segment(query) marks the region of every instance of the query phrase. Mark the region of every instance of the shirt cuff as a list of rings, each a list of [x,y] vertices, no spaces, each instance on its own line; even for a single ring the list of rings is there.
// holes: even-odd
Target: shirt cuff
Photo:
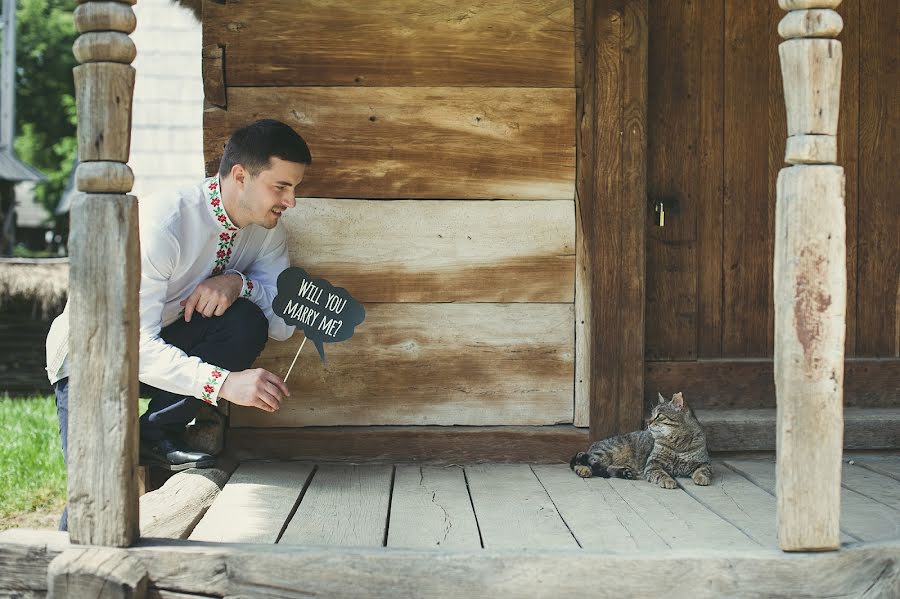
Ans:
[[[199,399],[214,406],[218,406],[218,394],[222,384],[226,377],[231,373],[228,370],[209,365],[204,365],[205,368],[208,368],[206,379],[198,396]]]
[[[241,291],[238,297],[245,298],[251,298],[255,289],[255,284],[252,280],[239,271],[233,269],[229,269],[222,274],[236,274],[240,276],[243,282]]]

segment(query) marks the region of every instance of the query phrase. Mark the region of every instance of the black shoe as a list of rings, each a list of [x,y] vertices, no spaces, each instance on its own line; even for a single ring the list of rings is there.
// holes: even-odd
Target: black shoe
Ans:
[[[189,449],[181,443],[171,439],[163,439],[156,441],[148,441],[142,439],[140,443],[140,465],[160,467],[172,471],[179,471],[194,468],[209,468],[215,465],[215,458],[209,454]]]

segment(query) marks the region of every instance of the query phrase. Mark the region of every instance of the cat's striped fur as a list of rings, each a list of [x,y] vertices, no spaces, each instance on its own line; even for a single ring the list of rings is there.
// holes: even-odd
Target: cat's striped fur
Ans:
[[[683,394],[677,393],[668,403],[660,394],[659,404],[654,407],[647,429],[601,440],[592,444],[586,452],[580,452],[573,457],[570,464],[575,473],[584,478],[594,476],[627,478],[631,479],[642,476],[650,482],[665,488],[674,489],[677,485],[674,478],[690,476],[697,485],[709,485],[712,477],[704,432],[699,422],[684,401]]]

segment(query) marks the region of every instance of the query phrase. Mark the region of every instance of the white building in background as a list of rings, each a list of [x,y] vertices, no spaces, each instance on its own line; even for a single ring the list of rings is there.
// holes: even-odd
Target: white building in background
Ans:
[[[203,153],[203,105],[204,97],[201,69],[201,25],[191,11],[168,0],[141,0],[134,5],[138,26],[131,36],[137,48],[137,56],[133,64],[136,70],[130,159],[129,164],[136,177],[132,194],[140,198],[156,191],[198,182],[205,176]]]
[[[202,139],[203,100],[201,49],[202,41],[201,24],[190,10],[168,0],[141,0],[133,6],[137,19],[137,26],[131,37],[137,47],[137,56],[132,65],[137,71],[134,91],[129,165],[136,177],[131,193],[140,198],[159,191],[197,183],[205,177]],[[61,200],[56,214],[67,214],[75,190],[69,189]]]

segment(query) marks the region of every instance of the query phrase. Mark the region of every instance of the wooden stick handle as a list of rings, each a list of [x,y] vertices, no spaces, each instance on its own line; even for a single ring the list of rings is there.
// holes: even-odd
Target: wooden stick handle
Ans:
[[[299,354],[303,347],[306,341],[305,336],[304,338],[287,373],[284,378],[284,382],[287,382],[289,376],[299,355]]]

